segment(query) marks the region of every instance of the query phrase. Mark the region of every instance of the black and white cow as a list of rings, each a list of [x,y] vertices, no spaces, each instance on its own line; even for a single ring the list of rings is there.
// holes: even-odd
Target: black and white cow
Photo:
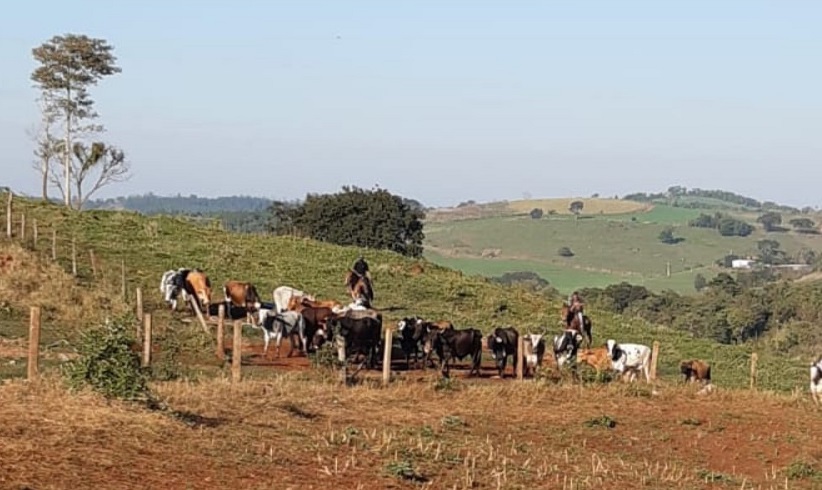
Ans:
[[[524,335],[523,343],[524,349],[523,357],[525,370],[524,375],[530,370],[532,374],[535,374],[542,364],[545,351],[545,342],[542,334],[535,334],[532,333]]]
[[[177,310],[177,298],[182,292],[182,297],[184,304],[188,302],[188,294],[185,287],[185,281],[186,277],[191,270],[187,268],[180,268],[175,270],[167,270],[162,276],[160,284],[160,291],[167,305],[173,310]]]
[[[810,389],[814,402],[818,405],[822,404],[822,356],[820,356],[815,363],[812,364],[810,368]]]
[[[630,373],[630,381],[636,380],[636,373],[640,371],[645,375],[646,382],[650,383],[650,372],[651,348],[645,345],[632,343],[618,344],[612,339],[607,339],[606,346],[612,362],[612,368],[621,374]]]
[[[423,322],[421,318],[415,316],[401,319],[397,324],[397,331],[401,348],[406,358],[406,369],[410,369],[410,358],[413,353],[416,369],[418,365],[418,355],[422,347],[425,331]]]
[[[508,356],[512,356],[513,371],[516,372],[517,366],[517,353],[519,334],[515,328],[511,327],[496,327],[489,335],[486,340],[487,347],[491,352],[492,357],[495,361],[499,376],[502,377],[506,366]]]
[[[445,378],[449,377],[450,372],[449,365],[454,358],[461,360],[470,355],[472,359],[472,365],[469,375],[475,374],[480,376],[480,370],[482,347],[482,334],[480,330],[474,328],[458,329],[452,327],[441,330],[431,330],[426,340],[425,351],[429,352],[434,349],[442,360],[442,373]]]
[[[573,363],[576,359],[579,348],[583,339],[582,335],[579,331],[572,329],[567,329],[561,334],[555,335],[553,339],[553,349],[554,357],[557,367],[561,368],[568,363]]]

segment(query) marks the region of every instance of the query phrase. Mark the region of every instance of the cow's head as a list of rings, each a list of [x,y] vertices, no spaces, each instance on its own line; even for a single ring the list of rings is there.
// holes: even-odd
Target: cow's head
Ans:
[[[425,355],[432,353],[437,347],[441,341],[441,336],[442,332],[438,328],[428,325],[424,326],[423,343],[423,351]]]
[[[321,348],[324,343],[328,341],[329,337],[328,331],[328,327],[320,326],[316,332],[311,340],[312,345],[315,350]]]

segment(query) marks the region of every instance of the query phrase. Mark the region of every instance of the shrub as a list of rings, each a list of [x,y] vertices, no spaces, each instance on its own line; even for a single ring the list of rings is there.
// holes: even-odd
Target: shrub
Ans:
[[[574,255],[573,251],[568,247],[564,246],[559,248],[557,254],[563,257],[573,257]]]
[[[72,389],[80,389],[87,386],[109,398],[116,398],[134,401],[145,401],[151,398],[147,383],[147,372],[142,369],[139,355],[131,348],[135,340],[130,336],[131,328],[125,327],[128,323],[122,319],[82,332],[78,345],[78,358],[63,365],[63,373]]]
[[[533,219],[540,219],[542,218],[544,213],[542,209],[538,208],[535,208],[530,211],[530,217]]]

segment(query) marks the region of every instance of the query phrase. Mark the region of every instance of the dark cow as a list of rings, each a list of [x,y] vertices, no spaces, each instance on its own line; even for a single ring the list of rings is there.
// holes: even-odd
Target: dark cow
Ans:
[[[496,362],[496,364],[500,377],[502,377],[506,366],[508,356],[512,356],[513,369],[516,373],[517,366],[518,344],[519,332],[512,327],[497,327],[487,338],[487,346]]]
[[[706,385],[711,383],[711,368],[709,364],[699,359],[692,360],[685,360],[680,363],[680,371],[683,376],[686,383],[690,381],[699,382]]]
[[[425,329],[421,318],[416,317],[406,317],[399,321],[397,325],[398,330],[398,335],[401,348],[406,358],[406,369],[410,369],[410,360],[411,354],[413,354],[416,368],[418,367],[418,355],[425,336]]]
[[[433,340],[437,333],[447,329],[454,329],[453,324],[449,321],[445,320],[434,322],[426,321],[422,319],[417,319],[418,324],[422,330],[423,356],[423,368],[427,369],[428,365],[435,366],[431,356],[436,349],[433,348]],[[441,352],[437,351],[441,367],[442,366],[443,358]]]
[[[305,337],[309,342],[308,351],[315,351],[321,344],[317,339],[321,337],[326,337],[327,323],[329,319],[335,316],[334,312],[330,308],[324,307],[307,307],[301,306],[293,310],[302,314],[305,322]]]
[[[335,315],[329,318],[328,325],[329,332],[333,332],[333,336],[337,347],[339,360],[345,363],[350,356],[363,355],[365,359],[363,363],[368,365],[369,370],[375,368],[378,354],[378,348],[381,342],[382,322],[382,316],[377,313],[376,317],[366,315],[355,317],[345,315],[339,316]]]
[[[554,336],[553,341],[553,349],[555,361],[558,368],[562,368],[567,363],[572,363],[574,366],[579,348],[583,339],[582,335],[577,330],[567,329],[561,334]]]
[[[450,373],[449,364],[455,358],[460,361],[470,355],[472,359],[472,365],[469,375],[480,375],[480,369],[482,346],[482,334],[480,330],[474,328],[458,329],[451,327],[441,330],[433,330],[429,332],[425,348],[429,352],[436,349],[438,355],[442,360],[442,375],[447,378]]]

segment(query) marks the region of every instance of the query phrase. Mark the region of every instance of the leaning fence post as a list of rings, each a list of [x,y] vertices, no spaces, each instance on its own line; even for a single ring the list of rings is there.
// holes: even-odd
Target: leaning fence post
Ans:
[[[26,217],[25,213],[21,213],[20,234],[20,241],[21,243],[25,242],[26,221]]]
[[[385,329],[383,365],[382,380],[383,385],[388,385],[390,378],[392,354],[392,337],[393,329],[389,327]]]
[[[27,372],[27,376],[29,380],[33,380],[38,377],[39,369],[39,349],[40,339],[41,317],[41,310],[39,306],[34,306],[30,308],[29,346]]]
[[[241,379],[241,367],[242,345],[242,325],[240,321],[234,321],[233,328],[232,359],[232,382],[239,382]]]
[[[657,380],[657,366],[658,362],[659,352],[660,345],[658,341],[653,341],[652,353],[650,371],[650,376],[651,380]]]
[[[750,379],[750,389],[754,390],[756,382],[756,367],[758,359],[758,354],[754,352],[751,356]]]
[[[199,307],[199,301],[195,295],[189,296],[190,302],[203,329],[208,336],[210,333],[207,325],[203,315]]]
[[[519,335],[517,342],[517,366],[516,371],[517,379],[521,382],[524,378],[524,339],[522,335]]]
[[[217,358],[224,362],[225,358],[224,333],[225,306],[224,304],[220,304],[218,310],[217,338],[216,339],[217,343],[216,350],[216,354]]]
[[[143,347],[142,366],[146,367],[150,366],[151,358],[152,332],[152,313],[146,313],[143,317],[144,328],[143,335]]]
[[[12,232],[12,213],[13,193],[10,189],[8,192],[7,208],[6,215],[7,220],[6,227],[6,232],[8,239],[12,238],[13,233]]]

